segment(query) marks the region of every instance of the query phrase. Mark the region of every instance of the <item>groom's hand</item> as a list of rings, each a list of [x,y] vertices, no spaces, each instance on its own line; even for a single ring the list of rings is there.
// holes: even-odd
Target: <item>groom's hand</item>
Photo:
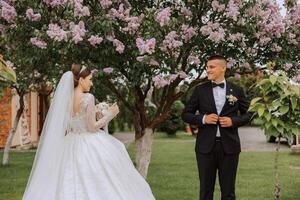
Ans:
[[[232,119],[229,117],[219,117],[220,126],[223,127],[230,127],[234,124],[232,124]]]
[[[219,117],[218,115],[214,114],[208,114],[210,115],[205,115],[205,120],[204,118],[205,124],[217,124]]]

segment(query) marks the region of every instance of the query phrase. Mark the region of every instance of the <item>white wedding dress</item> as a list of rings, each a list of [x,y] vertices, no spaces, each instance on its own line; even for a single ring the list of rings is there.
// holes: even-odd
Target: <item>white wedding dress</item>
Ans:
[[[94,97],[90,94],[85,94],[82,102],[80,111],[72,117],[69,129],[65,139],[65,147],[63,153],[63,161],[61,167],[61,172],[56,199],[59,200],[150,200],[154,199],[149,186],[144,179],[135,168],[129,156],[123,143],[113,137],[104,131],[99,129],[103,127],[112,119],[112,114],[107,111],[99,121],[95,121],[95,108]]]
[[[134,167],[123,143],[99,128],[105,127],[112,118],[112,113],[107,111],[98,122],[95,118],[95,104],[94,95],[89,94],[85,94],[80,105],[80,111],[74,115],[71,119],[67,133],[65,137],[60,173],[55,200],[150,200],[154,199],[149,186],[145,180]]]
[[[60,87],[59,91],[55,98],[57,99],[57,104],[52,106],[47,123],[44,127],[45,136],[41,140],[30,177],[25,192],[23,196],[23,200],[153,200],[155,199],[148,184],[135,168],[131,160],[123,143],[116,139],[100,128],[105,127],[113,117],[110,111],[102,113],[104,115],[100,120],[96,121],[96,113],[94,96],[90,94],[85,94],[80,104],[80,110],[68,119],[65,133],[61,134],[55,131],[57,127],[63,125],[58,116],[51,116],[55,113],[58,113],[60,109],[65,109],[61,104],[66,86]]]

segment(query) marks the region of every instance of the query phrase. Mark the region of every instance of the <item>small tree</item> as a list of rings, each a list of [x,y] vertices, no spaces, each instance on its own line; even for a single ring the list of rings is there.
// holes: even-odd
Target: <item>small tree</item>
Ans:
[[[279,200],[281,187],[280,187],[278,171],[278,162],[280,139],[282,137],[290,137],[294,134],[300,134],[300,128],[300,85],[292,82],[286,75],[286,74],[278,70],[276,73],[270,75],[266,78],[262,80],[257,84],[256,88],[259,95],[251,101],[250,109],[249,110],[256,113],[255,118],[256,122],[261,126],[267,136],[274,136],[279,138],[277,147],[274,165],[275,183],[275,194],[274,199]]]

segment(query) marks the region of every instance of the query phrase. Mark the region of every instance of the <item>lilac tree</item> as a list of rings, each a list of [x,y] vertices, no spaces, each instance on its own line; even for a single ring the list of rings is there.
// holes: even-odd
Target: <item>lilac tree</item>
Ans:
[[[291,64],[289,76],[297,76],[299,65],[299,20],[300,6],[293,1],[289,2],[287,16],[281,16],[279,7],[276,2],[269,0],[255,0],[243,1],[239,0],[169,1],[99,0],[68,0],[18,1],[1,0],[1,31],[5,40],[4,44],[8,47],[3,50],[15,57],[10,60],[20,60],[17,67],[24,64],[20,58],[36,59],[42,62],[26,63],[25,67],[35,66],[39,73],[48,74],[47,70],[53,71],[67,70],[71,62],[81,62],[90,67],[100,71],[95,80],[100,81],[114,93],[131,112],[134,120],[137,150],[136,159],[137,167],[141,174],[146,177],[151,156],[154,129],[168,118],[172,104],[185,93],[204,80],[206,57],[213,54],[221,54],[227,57],[229,61],[228,69],[232,72],[244,73],[258,71],[260,66],[270,61],[276,62],[279,68],[283,68],[285,64]],[[13,49],[24,45],[23,51],[30,51],[23,56],[21,51],[12,53]],[[101,92],[101,88],[96,88],[96,92]]]

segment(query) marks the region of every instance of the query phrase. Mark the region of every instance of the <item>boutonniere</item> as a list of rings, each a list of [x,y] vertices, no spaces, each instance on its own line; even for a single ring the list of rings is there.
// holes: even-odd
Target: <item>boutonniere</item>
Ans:
[[[227,95],[226,98],[228,100],[229,104],[233,106],[235,103],[235,101],[236,103],[238,99],[236,98],[238,97],[236,97],[231,94],[229,95]]]

